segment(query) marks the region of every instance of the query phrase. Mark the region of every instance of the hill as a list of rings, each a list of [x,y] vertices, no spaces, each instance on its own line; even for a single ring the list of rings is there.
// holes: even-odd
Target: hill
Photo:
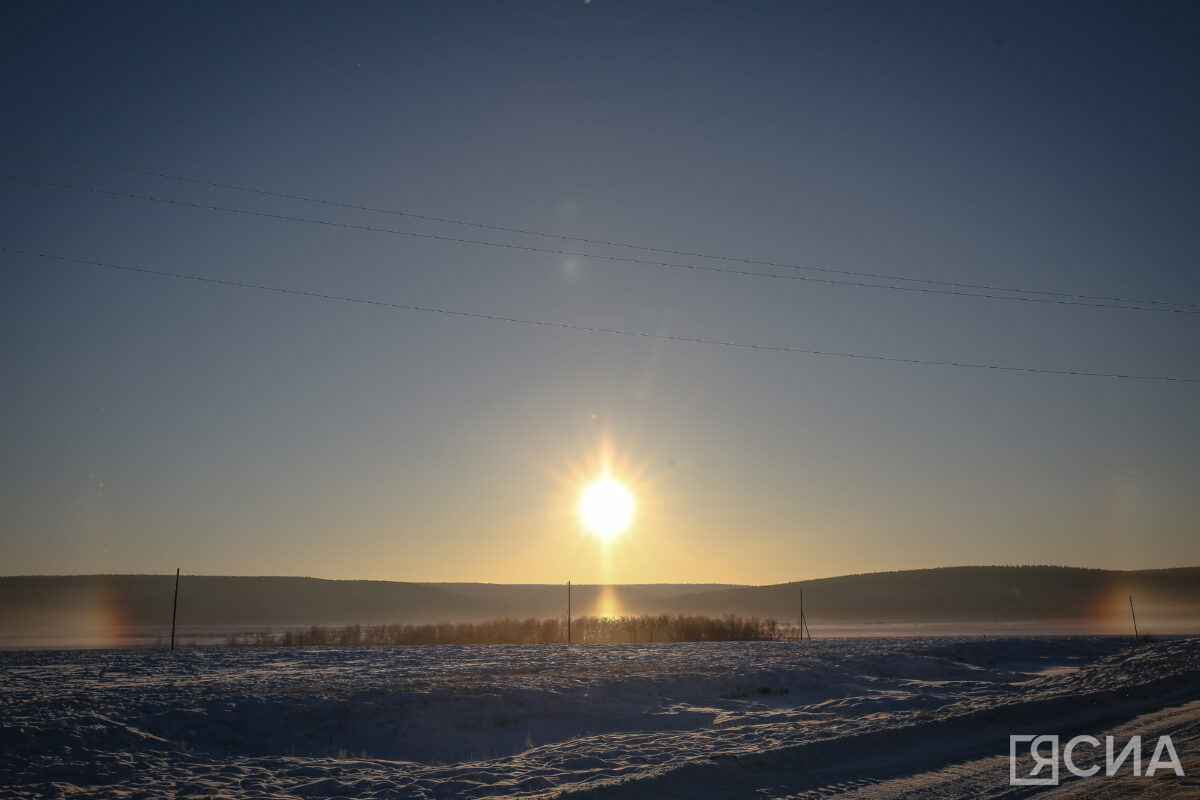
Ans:
[[[978,566],[861,574],[759,587],[740,587],[694,594],[685,598],[676,598],[667,606],[670,611],[710,614],[731,613],[791,619],[796,618],[803,588],[807,617],[825,622],[985,622],[1100,621],[1129,615],[1128,597],[1135,596],[1138,610],[1148,619],[1200,620],[1200,567],[1137,571],[1116,571],[1047,566],[993,567]]]
[[[295,626],[414,622],[469,621],[502,618],[555,617],[566,613],[566,586],[468,583],[421,583],[281,577],[184,576],[179,586],[179,625],[212,626],[283,625]],[[175,579],[173,575],[95,575],[87,576],[32,576],[0,577],[0,630],[47,628],[96,628],[161,626],[170,624]],[[575,586],[572,593],[575,614],[635,614],[660,612],[667,601],[732,587],[718,584],[664,584],[617,586]]]
[[[801,589],[810,624],[937,623],[1045,623],[1066,621],[1126,625],[1129,594],[1136,597],[1139,617],[1147,623],[1200,621],[1200,567],[1142,571],[1110,571],[1061,567],[1031,566],[1027,567],[959,567],[863,574],[766,586],[680,585],[575,586],[571,595],[574,616],[677,613],[771,617],[788,624],[798,617]],[[462,583],[435,584],[284,577],[183,576],[179,598],[179,625],[196,627],[293,626],[452,621],[561,616],[567,611],[565,586]],[[106,630],[169,626],[174,585],[173,575],[0,576],[0,631],[42,629]]]

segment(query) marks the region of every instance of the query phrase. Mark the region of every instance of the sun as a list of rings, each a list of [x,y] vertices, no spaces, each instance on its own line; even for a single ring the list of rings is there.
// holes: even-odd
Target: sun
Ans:
[[[589,531],[606,541],[610,541],[627,529],[632,519],[635,508],[634,495],[624,486],[608,475],[594,481],[585,487],[580,497],[578,509],[582,524]]]

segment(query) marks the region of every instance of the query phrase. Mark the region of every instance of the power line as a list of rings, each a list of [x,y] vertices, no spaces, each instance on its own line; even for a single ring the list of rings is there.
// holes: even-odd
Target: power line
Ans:
[[[311,224],[357,231],[375,232],[424,239],[572,257],[577,257],[642,265],[727,274],[738,276],[787,280],[928,294],[1056,305],[1190,315],[1200,315],[1200,304],[1190,308],[1167,308],[1021,296],[1017,297],[944,289],[891,285],[789,274],[780,274],[741,269],[608,255],[424,233],[273,213],[80,186],[20,176],[0,174],[0,179],[127,199],[146,201],[175,206],[217,211],[254,217]],[[1166,305],[1161,301],[1144,302]]]
[[[1200,378],[1194,378],[1025,367],[898,357],[881,355],[828,351],[795,347],[653,333],[648,332],[497,315],[337,295],[132,266],[3,247],[2,252],[158,277],[187,280],[224,286],[334,301],[456,317],[649,339],[717,346],[731,348],[919,365],[1080,377],[1200,384]]]
[[[357,204],[269,190],[78,158],[71,156],[0,144],[0,149],[50,159],[217,188],[354,210],[509,233],[605,246],[618,247],[677,256],[708,259],[733,263],[827,273],[859,278],[917,283],[925,285],[1008,293],[1116,303],[1174,306],[1200,309],[1200,303],[1192,303],[1062,292],[930,279],[884,273],[866,272],[796,264],[667,248],[572,235],[560,234]],[[976,296],[991,299],[1022,299],[964,292],[959,296]],[[896,289],[907,288],[845,282],[849,285]],[[569,254],[597,258],[606,257],[580,253]],[[634,263],[660,264],[660,262],[634,260]],[[1108,308],[1119,306],[1099,305]]]

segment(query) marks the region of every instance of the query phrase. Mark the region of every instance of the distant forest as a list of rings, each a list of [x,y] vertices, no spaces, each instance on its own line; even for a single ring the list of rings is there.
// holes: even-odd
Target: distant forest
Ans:
[[[485,644],[534,644],[565,643],[568,636],[567,619],[563,618],[514,620],[506,619],[479,622],[428,624],[347,625],[340,628],[313,626],[306,630],[241,632],[230,634],[225,642],[230,646],[311,646]],[[775,619],[746,618],[730,615],[721,618],[681,614],[610,618],[590,616],[572,618],[570,628],[571,641],[578,643],[631,643],[725,641],[769,641],[781,638],[786,634]]]

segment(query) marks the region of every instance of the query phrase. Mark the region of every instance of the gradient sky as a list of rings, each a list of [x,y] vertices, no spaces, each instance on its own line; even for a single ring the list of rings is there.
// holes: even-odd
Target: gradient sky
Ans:
[[[960,564],[1047,563],[1116,569],[1200,564],[1200,384],[965,369],[734,348],[532,326],[283,295],[0,253],[0,574],[166,572],[509,582],[777,582],[844,573]],[[524,229],[806,266],[1089,295],[1200,303],[1200,13],[1194,3],[592,3],[4,3],[0,10],[0,144],[298,195]],[[1200,316],[904,292],[553,255],[160,204],[0,179],[0,247],[385,302],[666,335],[903,358],[1200,379]],[[814,277],[816,273],[568,242],[247,194],[0,150],[0,174],[72,185],[427,234]],[[638,495],[634,528],[607,550],[581,530],[573,509],[581,486],[607,463]]]

